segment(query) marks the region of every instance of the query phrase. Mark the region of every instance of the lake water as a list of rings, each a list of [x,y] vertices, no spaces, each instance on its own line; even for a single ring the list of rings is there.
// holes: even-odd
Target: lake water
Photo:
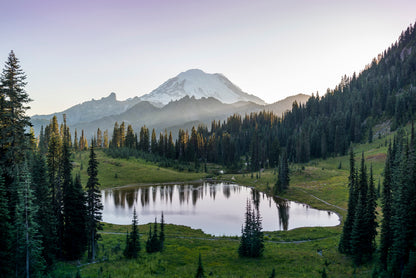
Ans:
[[[206,183],[179,185],[164,185],[127,187],[103,190],[101,194],[104,207],[103,214],[103,222],[118,224],[131,224],[134,206],[137,212],[139,224],[153,223],[156,216],[160,223],[160,217],[163,210],[165,222],[175,224],[189,226],[195,229],[201,229],[206,233],[214,235],[241,235],[241,228],[243,224],[247,201],[251,202],[253,206],[259,209],[262,220],[263,231],[288,230],[301,227],[330,226],[337,226],[340,222],[338,215],[333,212],[314,209],[307,205],[269,196],[254,189],[234,184],[204,182]]]

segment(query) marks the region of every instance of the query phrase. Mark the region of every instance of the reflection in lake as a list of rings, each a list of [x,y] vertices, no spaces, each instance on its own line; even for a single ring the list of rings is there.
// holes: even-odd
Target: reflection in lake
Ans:
[[[104,206],[103,215],[103,221],[116,224],[131,224],[133,207],[136,207],[139,223],[143,224],[153,222],[155,217],[159,217],[163,211],[166,223],[170,223],[188,226],[198,229],[202,229],[205,233],[216,235],[240,235],[244,219],[246,201],[250,200],[254,206],[260,210],[262,220],[263,231],[288,230],[300,227],[323,226],[334,226],[340,223],[339,217],[333,212],[317,210],[306,205],[267,195],[254,189],[234,184],[216,183],[200,183],[198,184],[146,186],[130,187],[102,190],[102,202]]]

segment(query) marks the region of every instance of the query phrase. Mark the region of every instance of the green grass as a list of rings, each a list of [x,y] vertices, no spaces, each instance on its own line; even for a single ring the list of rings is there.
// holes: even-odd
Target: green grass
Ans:
[[[185,171],[181,172],[168,168],[162,168],[153,163],[147,162],[141,159],[131,158],[127,160],[123,159],[112,158],[105,155],[103,151],[97,150],[96,152],[99,163],[98,172],[98,177],[100,184],[100,188],[109,188],[134,184],[140,184],[178,182],[182,182],[199,180],[205,177],[206,173],[198,173]],[[74,153],[74,172],[77,173],[77,172],[81,173],[81,178],[82,184],[86,184],[88,177],[87,172],[89,156],[89,151]]]
[[[235,238],[215,238],[204,234],[199,231],[180,226],[167,225],[165,244],[166,248],[164,252],[149,255],[142,250],[138,259],[134,260],[127,260],[122,257],[122,251],[125,245],[125,234],[105,234],[109,232],[125,232],[126,226],[106,225],[104,229],[103,240],[99,242],[99,259],[104,261],[98,263],[80,266],[82,277],[136,277],[193,277],[196,271],[199,252],[201,254],[206,275],[210,274],[214,277],[268,277],[274,267],[279,277],[320,277],[320,272],[326,263],[328,277],[351,277],[354,270],[350,262],[333,248],[338,242],[338,234],[334,229],[318,228],[305,228],[287,232],[276,232],[266,235],[265,250],[263,257],[257,259],[239,258],[237,252],[239,241]],[[74,276],[77,270],[76,264],[67,264],[58,266],[60,267],[52,274],[61,277],[67,274]],[[356,270],[357,277],[368,277],[371,272],[371,266],[365,266]],[[294,241],[313,239],[302,243],[281,243],[281,241]],[[147,231],[147,224],[139,227],[141,233]],[[147,235],[141,235],[142,249]],[[180,232],[180,238],[176,235]],[[321,256],[318,251],[322,252]]]
[[[265,231],[265,251],[263,257],[257,259],[239,258],[237,252],[239,241],[238,237],[215,237],[205,234],[200,230],[195,230],[185,226],[171,225],[166,226],[165,252],[148,255],[144,250],[144,243],[147,237],[148,225],[141,225],[139,229],[141,234],[142,250],[137,260],[125,260],[122,255],[125,244],[125,234],[129,226],[106,224],[99,245],[99,256],[100,262],[81,266],[74,263],[59,263],[51,275],[64,278],[67,274],[74,277],[78,267],[83,277],[193,277],[196,272],[199,252],[201,254],[206,277],[268,277],[274,267],[278,277],[321,277],[321,271],[325,265],[328,277],[371,277],[373,266],[371,262],[356,269],[349,258],[339,253],[337,248],[343,226],[302,228],[289,231]],[[306,203],[316,208],[335,211],[345,220],[348,197],[349,156],[344,156],[310,161],[306,164],[291,164],[291,181],[289,189],[280,196],[288,199]],[[189,181],[204,178],[204,173],[177,172],[171,169],[160,168],[156,165],[135,159],[125,160],[106,157],[100,150],[97,156],[100,162],[99,178],[103,188],[139,183],[155,183]],[[367,166],[373,167],[376,184],[382,173],[387,146],[385,145],[386,137],[370,143],[354,146],[356,157],[356,164],[358,168],[363,150]],[[219,179],[254,187],[264,192],[271,193],[277,177],[273,170],[265,170],[257,179],[255,172],[252,179],[250,174],[234,174],[222,175]],[[81,160],[83,165],[82,178],[85,184],[87,178],[86,173],[88,158],[88,152],[75,155],[76,165],[75,170],[80,170]],[[330,204],[324,203],[316,198],[324,200]],[[85,259],[81,264],[86,263]]]

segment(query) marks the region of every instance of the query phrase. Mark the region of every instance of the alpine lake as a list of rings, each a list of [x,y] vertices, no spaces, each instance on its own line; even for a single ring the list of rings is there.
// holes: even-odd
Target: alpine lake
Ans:
[[[340,218],[335,212],[315,209],[306,204],[298,203],[277,197],[273,197],[254,189],[236,184],[202,182],[204,183],[171,184],[142,186],[144,185],[130,186],[102,190],[103,216],[103,221],[108,223],[124,225],[132,224],[133,209],[137,212],[139,224],[144,224],[160,220],[163,211],[165,223],[189,226],[195,229],[200,229],[205,233],[217,236],[236,236],[241,235],[241,230],[244,223],[247,204],[249,203],[251,207],[259,210],[262,220],[263,231],[274,231],[289,230],[302,227],[335,226],[340,223]]]

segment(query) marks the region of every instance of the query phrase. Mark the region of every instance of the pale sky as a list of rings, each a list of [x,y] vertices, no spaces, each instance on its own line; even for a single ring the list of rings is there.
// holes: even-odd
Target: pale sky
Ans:
[[[115,91],[118,101],[148,93],[170,78],[189,69],[198,68],[210,73],[222,73],[245,92],[256,95],[270,103],[298,93],[312,94],[317,91],[323,96],[327,88],[334,88],[344,74],[349,76],[362,70],[371,60],[397,40],[401,32],[416,21],[416,0],[371,1],[361,0],[340,1],[334,0],[239,0],[212,0],[208,1],[188,0],[75,0],[67,1],[45,0],[0,0],[0,61],[2,69],[9,53],[13,49],[28,77],[27,91],[33,100],[29,114],[47,114],[64,110],[76,104],[92,99],[99,99]]]

